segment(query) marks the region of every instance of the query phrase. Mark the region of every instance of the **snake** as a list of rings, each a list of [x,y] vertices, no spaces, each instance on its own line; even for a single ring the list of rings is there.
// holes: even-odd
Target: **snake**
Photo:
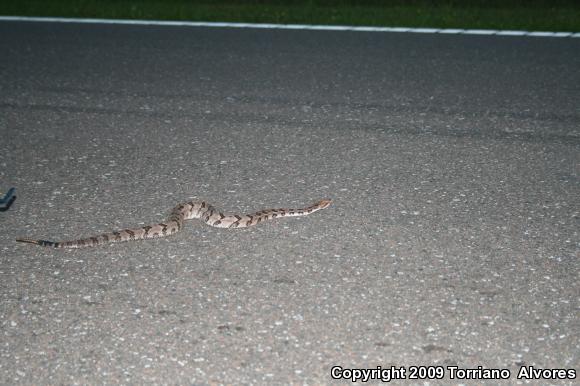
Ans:
[[[220,228],[245,228],[254,226],[268,220],[285,217],[305,216],[326,208],[331,205],[332,199],[323,199],[308,207],[297,209],[282,208],[278,209],[266,209],[250,214],[243,215],[235,214],[224,214],[206,201],[192,201],[175,206],[166,221],[157,224],[144,226],[137,228],[120,230],[95,236],[67,241],[51,241],[28,238],[17,238],[16,242],[29,243],[44,247],[64,248],[71,249],[90,247],[114,243],[164,237],[172,235],[180,231],[183,227],[185,220],[194,219],[200,219],[210,226]]]

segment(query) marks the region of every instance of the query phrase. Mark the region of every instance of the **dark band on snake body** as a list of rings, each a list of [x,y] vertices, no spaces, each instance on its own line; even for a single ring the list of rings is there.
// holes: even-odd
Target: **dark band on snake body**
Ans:
[[[163,223],[161,223],[157,225],[160,225],[162,228],[161,233],[164,235],[166,235],[167,228],[167,224]]]
[[[149,232],[152,228],[151,226],[145,226],[141,228],[145,231],[144,235],[146,238]]]

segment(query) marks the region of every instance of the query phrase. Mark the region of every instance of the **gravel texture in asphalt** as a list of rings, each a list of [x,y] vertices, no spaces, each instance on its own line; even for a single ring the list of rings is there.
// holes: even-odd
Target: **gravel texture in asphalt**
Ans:
[[[17,200],[0,217],[0,384],[217,384],[332,384],[331,368],[403,368],[408,371],[400,384],[425,382],[409,379],[411,366],[444,366],[444,378],[436,382],[478,384],[482,381],[452,380],[448,367],[509,369],[511,378],[493,384],[516,384],[519,368],[568,369],[567,376],[579,368],[580,40],[572,39],[349,32],[256,30],[2,22],[0,28],[0,191],[16,186]],[[307,217],[277,220],[244,230],[214,229],[193,219],[173,237],[72,251],[57,250],[14,242],[17,237],[65,240],[163,221],[176,203],[202,198],[229,212],[250,212],[266,208],[299,207],[327,197],[334,199],[331,207]],[[572,384],[575,380],[538,380],[539,384]]]

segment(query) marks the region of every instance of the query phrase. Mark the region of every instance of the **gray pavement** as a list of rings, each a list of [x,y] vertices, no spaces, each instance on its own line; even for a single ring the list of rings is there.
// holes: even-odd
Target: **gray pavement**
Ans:
[[[331,367],[355,368],[405,367],[409,379],[411,366],[444,366],[444,379],[429,384],[481,384],[481,380],[452,379],[448,367],[508,369],[511,378],[489,384],[517,384],[520,367],[579,370],[580,338],[579,308],[580,98],[580,39],[570,39],[347,32],[254,30],[1,22],[0,31],[0,191],[15,185],[18,198],[0,217],[0,384],[331,384]],[[279,220],[244,230],[213,229],[193,220],[174,237],[74,251],[45,249],[13,241],[23,236],[59,241],[163,220],[175,204],[192,199],[207,199],[229,212],[308,204],[327,196],[334,200],[332,207],[305,218]],[[572,384],[578,380],[543,380],[531,384]],[[392,384],[422,384],[426,381],[405,379]]]

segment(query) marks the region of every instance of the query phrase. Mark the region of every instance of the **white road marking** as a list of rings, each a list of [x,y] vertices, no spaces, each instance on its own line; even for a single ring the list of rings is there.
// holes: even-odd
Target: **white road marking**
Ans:
[[[48,22],[65,23],[104,24],[137,25],[174,26],[199,27],[230,28],[275,29],[308,30],[346,31],[379,32],[420,33],[478,35],[519,36],[542,37],[563,37],[580,38],[580,32],[521,31],[503,30],[468,29],[411,28],[401,27],[344,26],[336,25],[313,25],[291,24],[247,23],[213,22],[175,21],[149,20],[107,19],[83,18],[39,17],[6,16],[0,16],[0,21]]]

